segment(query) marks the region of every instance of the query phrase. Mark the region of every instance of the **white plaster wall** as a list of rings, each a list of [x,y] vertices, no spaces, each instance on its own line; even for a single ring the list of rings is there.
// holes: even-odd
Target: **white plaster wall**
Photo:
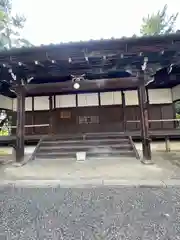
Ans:
[[[0,108],[2,108],[12,110],[13,108],[13,100],[11,98],[1,95],[0,96]]]
[[[148,91],[149,99],[149,103],[152,104],[159,104],[170,103],[168,104],[172,103],[172,93],[171,89],[167,88],[165,89],[149,89]]]
[[[74,94],[71,94],[67,95],[57,95],[56,98],[56,107],[59,108],[65,108],[72,107],[76,107],[76,95]]]
[[[27,97],[25,100],[25,110],[28,111],[32,111],[32,97]]]
[[[121,105],[122,103],[122,98],[121,91],[117,91],[115,92],[104,92],[100,93],[100,99],[101,105]]]
[[[113,92],[102,92],[104,93],[100,93],[100,101],[101,105],[113,105],[114,101],[114,99]]]
[[[78,100],[78,104],[77,102],[78,106],[86,106],[86,95],[84,94],[78,94],[78,98],[77,96]]]
[[[98,94],[99,93],[87,93],[89,94],[85,93],[87,94],[78,94],[78,106],[82,107],[85,106],[97,106],[99,105]]]
[[[17,111],[17,99],[15,98],[13,98],[12,102],[13,100],[13,111]]]
[[[174,100],[180,99],[180,84],[172,89],[152,89],[148,90],[150,104],[155,104],[170,103]],[[101,105],[122,105],[122,100],[121,91],[117,91],[113,92],[106,92],[100,93],[100,99]],[[76,94],[71,94],[67,95],[56,95],[56,107],[61,108],[76,107]],[[78,106],[99,106],[98,93],[89,93],[87,94],[78,94]],[[125,95],[125,100],[126,106],[134,105],[138,105],[138,95],[137,90],[130,90],[128,91],[124,91]],[[34,101],[35,105],[35,110],[49,110],[49,96],[42,97],[35,97]],[[9,109],[17,110],[17,100],[8,98],[0,95],[0,103],[2,107]],[[26,111],[32,111],[32,98],[26,98]]]
[[[28,111],[32,111],[32,97],[27,97],[25,100],[25,110]],[[17,111],[17,99],[15,98],[11,101],[13,101],[13,111]]]
[[[38,97],[37,97],[34,103],[35,107],[35,110],[44,110],[43,107],[44,109],[44,105],[43,98],[42,100],[40,96],[40,98]],[[32,97],[27,97],[25,100],[25,110],[28,111],[32,111]],[[15,97],[13,100],[13,111],[17,111],[17,100]],[[49,107],[49,103],[48,101],[48,105]],[[36,109],[39,108],[41,109]],[[47,102],[46,103],[47,105]]]
[[[86,100],[87,106],[98,106],[99,105],[98,94],[99,93],[90,93],[86,94]]]
[[[124,91],[125,97],[125,102],[126,106],[131,106],[140,104],[139,103],[138,98],[138,94],[137,90],[132,90],[130,91]]]
[[[34,100],[34,110],[49,110],[49,96],[42,96],[38,97],[35,97]]]
[[[75,94],[71,94],[69,95],[56,95],[56,107],[59,108],[65,108],[72,107],[76,107],[76,96]]]
[[[172,88],[172,95],[173,101],[180,100],[180,84]]]
[[[113,93],[114,99],[114,104],[119,105],[123,104],[122,103],[122,96],[121,91],[118,91]]]

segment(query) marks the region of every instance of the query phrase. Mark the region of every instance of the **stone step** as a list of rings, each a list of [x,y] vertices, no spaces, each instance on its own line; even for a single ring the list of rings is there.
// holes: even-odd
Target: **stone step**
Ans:
[[[135,152],[131,143],[128,136],[120,135],[121,134],[111,133],[102,134],[89,134],[58,136],[52,136],[48,137],[41,142],[36,152],[35,159],[62,159],[60,160],[67,159],[72,159],[76,160],[76,152],[86,152],[86,157],[91,159],[113,157],[123,158],[126,157],[136,157]]]
[[[49,152],[54,153],[54,152],[58,153],[67,152],[71,153],[82,152],[88,152],[86,153],[93,152],[97,152],[95,153],[103,152],[107,152],[122,151],[133,151],[133,149],[131,147],[127,148],[122,148],[118,147],[120,148],[108,148],[106,151],[103,147],[102,149],[100,148],[86,148],[76,149],[78,148],[67,149],[61,148],[63,149],[56,149],[49,151],[51,150],[42,150],[40,149],[36,152],[37,154],[40,153],[48,154]]]
[[[104,159],[108,158],[110,159],[117,158],[121,159],[128,158],[135,158],[135,157],[134,153],[128,154],[121,154],[121,155],[117,153],[117,154],[88,154],[86,157],[87,161],[89,159],[93,160],[100,159]],[[48,156],[44,155],[45,156],[41,155],[37,155],[34,159],[36,160],[40,159],[41,160],[59,160],[63,161],[61,160],[68,161],[76,161],[76,155],[60,155],[62,156],[57,155],[53,154],[55,155]]]
[[[85,138],[88,139],[94,139],[99,138],[103,139],[110,138],[112,139],[117,138],[129,138],[129,136],[123,135],[113,134],[115,135],[106,135],[99,134],[95,135],[85,135]]]
[[[116,138],[121,139],[128,139],[128,137],[127,136],[113,135],[108,135],[110,136],[106,135],[107,136],[102,135],[99,135],[95,136],[85,136],[85,139],[89,140],[87,139],[91,140],[89,139],[118,139]]]
[[[86,154],[89,155],[107,155],[105,154],[115,155],[119,154],[120,155],[126,155],[133,154],[134,156],[134,152],[131,150],[116,150],[110,151],[105,149],[101,151],[87,151]],[[57,151],[45,152],[41,151],[43,152],[38,152],[36,153],[36,157],[42,156],[43,158],[47,158],[51,156],[51,157],[54,156],[60,156],[58,157],[65,156],[72,156],[76,157],[76,153],[78,152],[74,151],[70,151],[72,152],[66,151]]]
[[[126,136],[121,136],[117,135],[109,136],[98,135],[96,136],[82,136],[78,137],[74,136],[70,137],[58,137],[48,138],[50,137],[43,139],[44,142],[48,141],[47,142],[51,141],[55,142],[56,141],[74,141],[89,140],[96,140],[101,139],[99,140],[107,139],[111,140],[112,139],[122,139],[126,140],[129,138]]]
[[[70,145],[72,144],[64,145],[55,145],[51,146],[47,145],[47,146],[42,145],[39,147],[39,151],[43,151],[47,152],[52,151],[61,151],[65,150],[72,151],[72,150],[77,151],[86,151],[90,149],[93,149],[102,150],[102,148],[109,148],[113,150],[114,149],[132,149],[132,146],[129,144],[120,144],[114,143],[116,144],[111,144],[111,145],[107,143],[99,146],[98,144],[98,146],[94,144],[95,145]]]
[[[78,140],[76,141],[81,140],[85,139],[82,137],[84,136],[79,136],[73,135],[75,136],[63,136],[57,137],[59,136],[51,137],[47,137],[42,140],[45,141],[63,141],[66,140],[64,141],[74,140]]]
[[[129,143],[129,139],[128,138],[124,139],[120,139],[122,138],[118,139],[97,139],[81,140],[65,140],[67,141],[60,140],[52,141],[52,140],[47,141],[43,141],[41,142],[41,146],[44,145],[51,145],[49,146],[56,145],[71,145],[69,144],[82,145],[80,144],[86,145],[84,144],[88,145],[92,144],[97,145],[106,143],[112,145],[110,144],[119,143],[117,142],[122,143]]]
[[[67,139],[77,139],[92,138],[94,139],[98,137],[99,139],[99,137],[104,138],[113,138],[117,137],[122,138],[128,138],[128,135],[127,135],[120,133],[115,132],[113,133],[105,133],[99,132],[101,133],[88,133],[82,134],[84,133],[80,134],[72,134],[56,135],[50,135],[45,137],[44,139],[50,140]]]
[[[86,159],[86,161],[95,161],[93,162],[101,161],[101,164],[105,163],[103,162],[109,160],[113,161],[115,160],[122,161],[127,160],[125,161],[131,160],[129,161],[135,160],[135,156],[134,155],[130,156],[126,155],[122,156],[122,157],[118,155],[111,155],[101,156],[103,155],[90,156],[88,155]],[[38,160],[43,162],[44,163],[42,164],[47,163],[49,164],[49,160],[52,161],[60,161],[60,162],[65,164],[69,163],[70,164],[77,161],[75,156],[69,157],[60,157],[56,156],[58,157],[48,158],[38,157],[33,160]]]

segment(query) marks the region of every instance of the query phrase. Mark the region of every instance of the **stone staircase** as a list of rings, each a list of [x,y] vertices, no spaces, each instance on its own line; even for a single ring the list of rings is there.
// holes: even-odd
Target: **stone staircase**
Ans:
[[[124,135],[116,133],[103,133],[105,134],[99,133],[100,134],[94,134],[70,135],[52,136],[46,137],[40,140],[32,156],[32,159],[72,159],[76,160],[76,153],[81,152],[86,152],[86,159],[99,158],[109,158],[118,157],[123,158],[130,157],[139,158],[138,154],[131,137]]]

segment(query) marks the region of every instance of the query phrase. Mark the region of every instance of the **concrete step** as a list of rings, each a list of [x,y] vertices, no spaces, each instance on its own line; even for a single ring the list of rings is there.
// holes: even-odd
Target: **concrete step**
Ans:
[[[49,150],[43,150],[39,149],[36,153],[36,154],[41,153],[45,154],[49,154],[49,152],[54,153],[54,152],[57,153],[61,153],[66,152],[70,153],[85,152],[89,153],[90,152],[95,152],[97,153],[102,152],[106,152],[123,151],[133,151],[133,149],[131,147],[127,148],[122,148],[118,147],[120,148],[107,148],[107,150],[106,150],[103,148],[84,148],[78,149],[74,148],[70,149],[63,149],[65,148],[59,149],[55,149],[51,151]]]
[[[66,140],[62,141],[64,140],[49,141],[51,140],[47,141],[43,141],[41,142],[41,146],[43,145],[45,146],[50,145],[48,146],[61,145],[96,145],[96,146],[100,144],[104,144],[106,143],[112,145],[110,144],[119,143],[129,143],[129,139],[123,139],[119,138],[121,139],[97,139],[81,140]]]
[[[111,158],[109,159],[117,158],[121,159],[128,158],[134,158],[135,160],[135,156],[133,152],[132,152],[128,154],[127,153],[123,154],[124,153],[120,154],[119,153],[113,154],[87,154],[86,159],[96,160],[97,159],[102,159]],[[44,160],[42,159],[47,160],[57,160],[55,159],[59,160],[63,160],[76,161],[76,156],[75,154],[67,155],[63,155],[59,156],[58,154],[53,154],[55,155],[46,156],[48,155],[37,155],[35,158],[35,160],[39,159]]]
[[[69,140],[74,139],[74,140],[91,139],[98,139],[96,138],[104,139],[108,138],[112,139],[117,138],[127,138],[129,137],[123,134],[115,133],[89,133],[87,134],[78,134],[62,135],[56,135],[46,136],[48,137],[44,138],[44,141],[48,140],[46,141],[53,140],[53,141],[60,140]]]
[[[47,137],[42,140],[45,141],[64,141],[65,140],[66,141],[73,140],[77,141],[75,140],[79,141],[77,140],[83,140],[84,139],[82,135],[80,136],[72,135],[74,136],[62,136],[58,137],[58,136],[51,137]]]
[[[131,150],[117,149],[112,149],[104,148],[100,149],[98,148],[94,150],[89,149],[87,152],[88,153],[113,153],[117,152],[122,153],[120,152],[125,153],[133,152],[133,150],[129,149]],[[37,154],[43,154],[50,155],[55,153],[56,154],[68,154],[66,155],[73,153],[75,153],[76,155],[77,150],[76,152],[73,148],[72,151],[65,151],[67,150],[63,151],[62,150],[60,151],[57,150],[55,151],[56,150],[52,151],[45,152],[43,151],[37,152]]]
[[[88,151],[86,152],[87,156],[93,156],[106,155],[110,155],[112,156],[117,155],[122,156],[126,155],[131,156],[133,155],[134,157],[134,152],[131,150],[115,150],[111,151],[103,149],[105,150],[101,151]],[[65,156],[70,157],[76,157],[76,151],[70,151],[72,152],[66,151],[57,151],[45,152],[41,151],[43,152],[38,152],[36,153],[36,157],[48,158],[55,157],[61,157]]]
[[[101,135],[93,136],[85,136],[85,139],[88,139],[86,140],[91,139],[118,139],[116,138],[121,139],[128,139],[128,137],[127,136],[113,135],[108,135],[110,136],[106,135],[107,136],[103,135],[99,134]]]
[[[100,153],[92,152],[88,152],[87,154],[87,158],[92,157],[90,158],[103,157],[135,157],[135,156],[134,152],[129,150],[130,151],[120,151],[116,150],[118,151],[114,151],[110,153],[111,152],[100,152],[102,153],[98,152]]]
[[[103,134],[88,134],[80,135],[52,136],[48,137],[42,141],[39,147],[36,152],[35,159],[42,159],[40,160],[47,159],[45,160],[52,159],[72,159],[76,160],[76,153],[82,151],[86,152],[87,159],[88,158],[94,159],[99,158],[105,158],[109,157],[111,158],[116,157],[120,158],[129,157],[136,157],[135,152],[131,143],[128,136],[126,136],[114,133],[107,133]]]
[[[83,139],[89,140],[90,139],[118,139],[116,138],[121,139],[128,139],[128,137],[115,135],[113,136],[105,136],[100,135],[96,136],[95,137],[93,136],[87,136]]]
[[[113,150],[114,149],[128,149],[126,150],[132,149],[132,146],[129,144],[120,144],[114,143],[116,144],[111,144],[111,145],[107,143],[108,144],[98,145],[98,146],[94,144],[95,145],[69,145],[71,144],[65,145],[55,145],[51,146],[47,145],[47,146],[42,145],[39,147],[39,151],[49,152],[50,151],[61,151],[65,150],[72,151],[72,150],[77,151],[86,151],[92,149],[99,149],[101,150],[103,148],[109,148]]]
[[[128,140],[129,138],[125,136],[104,136],[98,135],[94,137],[92,136],[72,137],[67,138],[69,137],[53,138],[47,138],[43,139],[43,142],[48,142],[51,141],[49,142],[53,141],[51,142],[60,141],[75,141],[90,140],[109,140],[107,139],[112,140],[117,139]]]

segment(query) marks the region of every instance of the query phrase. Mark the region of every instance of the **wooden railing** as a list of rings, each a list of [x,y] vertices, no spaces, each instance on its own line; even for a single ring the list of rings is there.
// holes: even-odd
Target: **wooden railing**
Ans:
[[[148,120],[149,123],[154,122],[180,122],[180,119],[159,119],[155,120]],[[138,123],[141,121],[139,120],[128,120],[125,122],[130,123]]]
[[[12,134],[12,130],[16,129],[18,127],[16,126],[8,126],[10,127],[6,127],[6,129],[2,130],[1,129],[0,136],[8,136],[16,134],[15,133],[14,131]],[[44,127],[49,127],[49,124],[37,124],[35,125],[25,125],[25,129],[29,128]]]
[[[108,126],[115,125],[115,123],[111,123],[111,122],[107,125],[107,131],[98,131],[98,128],[96,132],[93,133],[102,134],[103,132],[117,132],[118,130],[119,134],[121,132],[132,131],[140,130],[140,120],[127,120],[126,123],[126,127],[125,131],[122,129],[124,128],[119,128],[117,127],[117,131],[113,129],[112,128],[108,128]],[[50,124],[36,124],[34,125],[25,125],[25,129],[29,129],[32,128],[32,133],[30,129],[30,133],[26,133],[26,135],[45,135],[49,133],[48,129]],[[180,119],[156,119],[152,120],[148,120],[149,125],[150,124],[157,123],[173,123],[174,125],[175,126],[170,125],[172,126],[168,129],[179,129],[180,127]],[[5,130],[4,131],[2,134],[0,132],[0,136],[7,136],[14,135],[16,134],[15,129],[18,127],[14,126],[10,126],[9,129]],[[159,130],[167,130],[168,128],[167,126],[165,127],[164,128],[162,124],[162,127],[160,127]],[[36,129],[42,129],[40,128],[45,128],[45,131],[36,131]],[[134,129],[131,128],[131,124],[139,124],[132,128]],[[152,130],[154,130],[158,129],[158,127],[156,128],[153,127]],[[75,124],[72,124],[73,127],[76,127]],[[117,121],[116,125],[120,124]],[[101,122],[99,125],[101,126]],[[34,128],[35,130],[35,131],[33,130]],[[61,134],[60,131],[59,134]],[[151,130],[151,126],[150,129]],[[103,127],[103,124],[102,125]],[[109,129],[109,131],[108,130]]]
[[[140,156],[137,150],[137,148],[136,148],[131,136],[129,136],[129,140],[131,144],[131,145],[133,148],[133,150],[135,154],[137,159],[140,159]]]
[[[180,119],[158,119],[150,120],[149,118],[148,123],[150,131],[151,130],[165,130],[169,129],[175,130],[180,128]],[[126,123],[126,130],[132,130],[133,127],[133,130],[140,130],[141,125],[140,124],[141,121],[139,120],[127,120]]]
[[[50,124],[38,124],[34,125],[25,125],[25,128],[40,127],[49,127]],[[12,129],[16,129],[18,127],[16,126],[11,126]]]

